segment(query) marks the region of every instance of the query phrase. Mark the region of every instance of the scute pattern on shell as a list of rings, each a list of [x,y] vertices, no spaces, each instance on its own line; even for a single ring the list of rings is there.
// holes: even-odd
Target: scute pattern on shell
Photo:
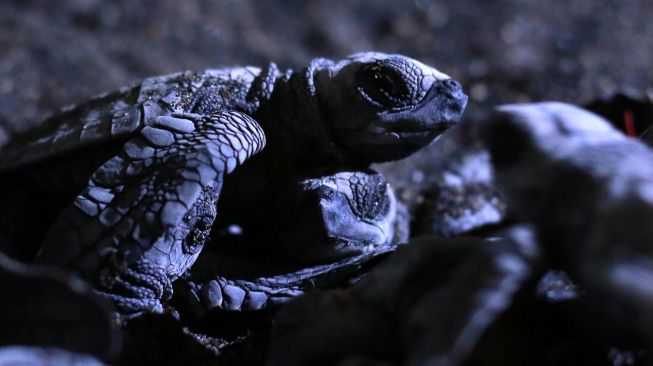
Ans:
[[[269,95],[271,88],[269,82],[258,82],[255,89],[252,84],[261,71],[254,67],[244,67],[231,69],[209,69],[199,72],[187,71],[145,79],[142,84],[122,88],[114,92],[102,94],[83,104],[70,106],[65,108],[45,121],[42,127],[30,133],[13,138],[10,144],[3,148],[3,153],[0,157],[0,171],[34,163],[82,148],[126,137],[134,133],[140,128],[156,125],[158,117],[171,113],[196,112],[202,114],[208,114],[223,110],[251,111],[258,106],[259,99]],[[276,67],[269,66],[263,79],[273,79],[278,71]],[[254,90],[263,86],[268,88],[262,91]]]

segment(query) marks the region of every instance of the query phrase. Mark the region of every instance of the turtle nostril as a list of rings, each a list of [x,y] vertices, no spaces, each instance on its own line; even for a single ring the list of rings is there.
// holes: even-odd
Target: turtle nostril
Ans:
[[[447,79],[442,81],[442,85],[447,89],[452,92],[456,92],[461,90],[462,88],[461,84],[457,81],[453,79]]]
[[[457,81],[453,79],[446,79],[440,81],[437,89],[442,93],[446,95],[451,98],[458,98],[462,93],[462,88],[461,84]]]

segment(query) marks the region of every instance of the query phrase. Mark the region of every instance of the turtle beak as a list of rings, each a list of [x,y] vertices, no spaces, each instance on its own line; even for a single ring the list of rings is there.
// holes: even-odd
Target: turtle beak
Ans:
[[[455,124],[460,118],[468,102],[468,97],[463,91],[461,85],[458,81],[451,79],[435,81],[428,92],[420,103],[410,111],[411,121],[417,125],[409,127],[414,130],[443,130],[448,128]]]

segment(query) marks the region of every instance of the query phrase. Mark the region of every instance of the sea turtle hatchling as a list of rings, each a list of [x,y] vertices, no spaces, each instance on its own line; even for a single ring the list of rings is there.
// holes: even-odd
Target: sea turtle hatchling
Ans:
[[[207,248],[187,275],[175,284],[175,288],[181,287],[188,298],[180,300],[187,303],[193,313],[200,316],[212,309],[251,311],[281,304],[314,288],[327,288],[353,283],[378,259],[409,240],[409,219],[406,206],[397,199],[393,189],[381,174],[371,171],[345,171],[320,177],[305,179],[288,187],[288,192],[274,213],[279,217],[273,224],[275,228],[255,237],[233,243],[226,237],[218,245]],[[258,249],[255,253],[246,247]]]
[[[242,67],[179,73],[146,79],[143,83],[108,94],[54,115],[37,130],[16,137],[0,151],[0,181],[5,192],[28,189],[29,194],[2,218],[8,231],[19,212],[37,213],[48,221],[37,262],[59,266],[82,275],[113,300],[132,310],[159,311],[171,294],[171,284],[193,264],[205,242],[217,216],[216,202],[220,196],[220,219],[227,223],[248,219],[252,225],[265,220],[276,194],[276,184],[317,166],[365,168],[369,163],[403,158],[426,145],[459,119],[468,100],[459,83],[433,68],[403,56],[369,52],[352,55],[338,62],[318,58],[301,70],[281,72],[273,62],[264,68]],[[223,177],[265,147],[262,153],[237,170],[223,188]],[[33,224],[26,231],[38,232],[39,225]],[[50,197],[45,205],[41,197]]]

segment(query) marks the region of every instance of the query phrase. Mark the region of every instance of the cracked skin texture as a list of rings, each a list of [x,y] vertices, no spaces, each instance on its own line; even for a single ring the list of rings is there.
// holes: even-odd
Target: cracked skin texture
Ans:
[[[405,56],[369,52],[350,56],[338,62],[317,58],[302,70],[281,72],[274,63],[263,68],[241,67],[180,73],[146,79],[143,83],[100,96],[84,104],[68,108],[52,116],[41,128],[17,137],[0,151],[0,182],[10,188],[33,186],[49,200],[45,206],[40,198],[32,198],[44,221],[35,227],[48,228],[46,235],[31,233],[34,242],[44,242],[37,261],[54,264],[79,273],[119,305],[122,312],[160,311],[171,291],[170,283],[192,266],[216,217],[229,222],[254,222],[266,217],[280,180],[300,176],[303,171],[318,166],[365,168],[369,163],[402,158],[422,148],[459,119],[468,99],[457,82],[435,69]],[[266,145],[265,150],[230,176],[233,182],[222,187],[224,177]],[[220,196],[219,215],[206,207],[215,206]],[[24,212],[30,206],[19,200]]]

